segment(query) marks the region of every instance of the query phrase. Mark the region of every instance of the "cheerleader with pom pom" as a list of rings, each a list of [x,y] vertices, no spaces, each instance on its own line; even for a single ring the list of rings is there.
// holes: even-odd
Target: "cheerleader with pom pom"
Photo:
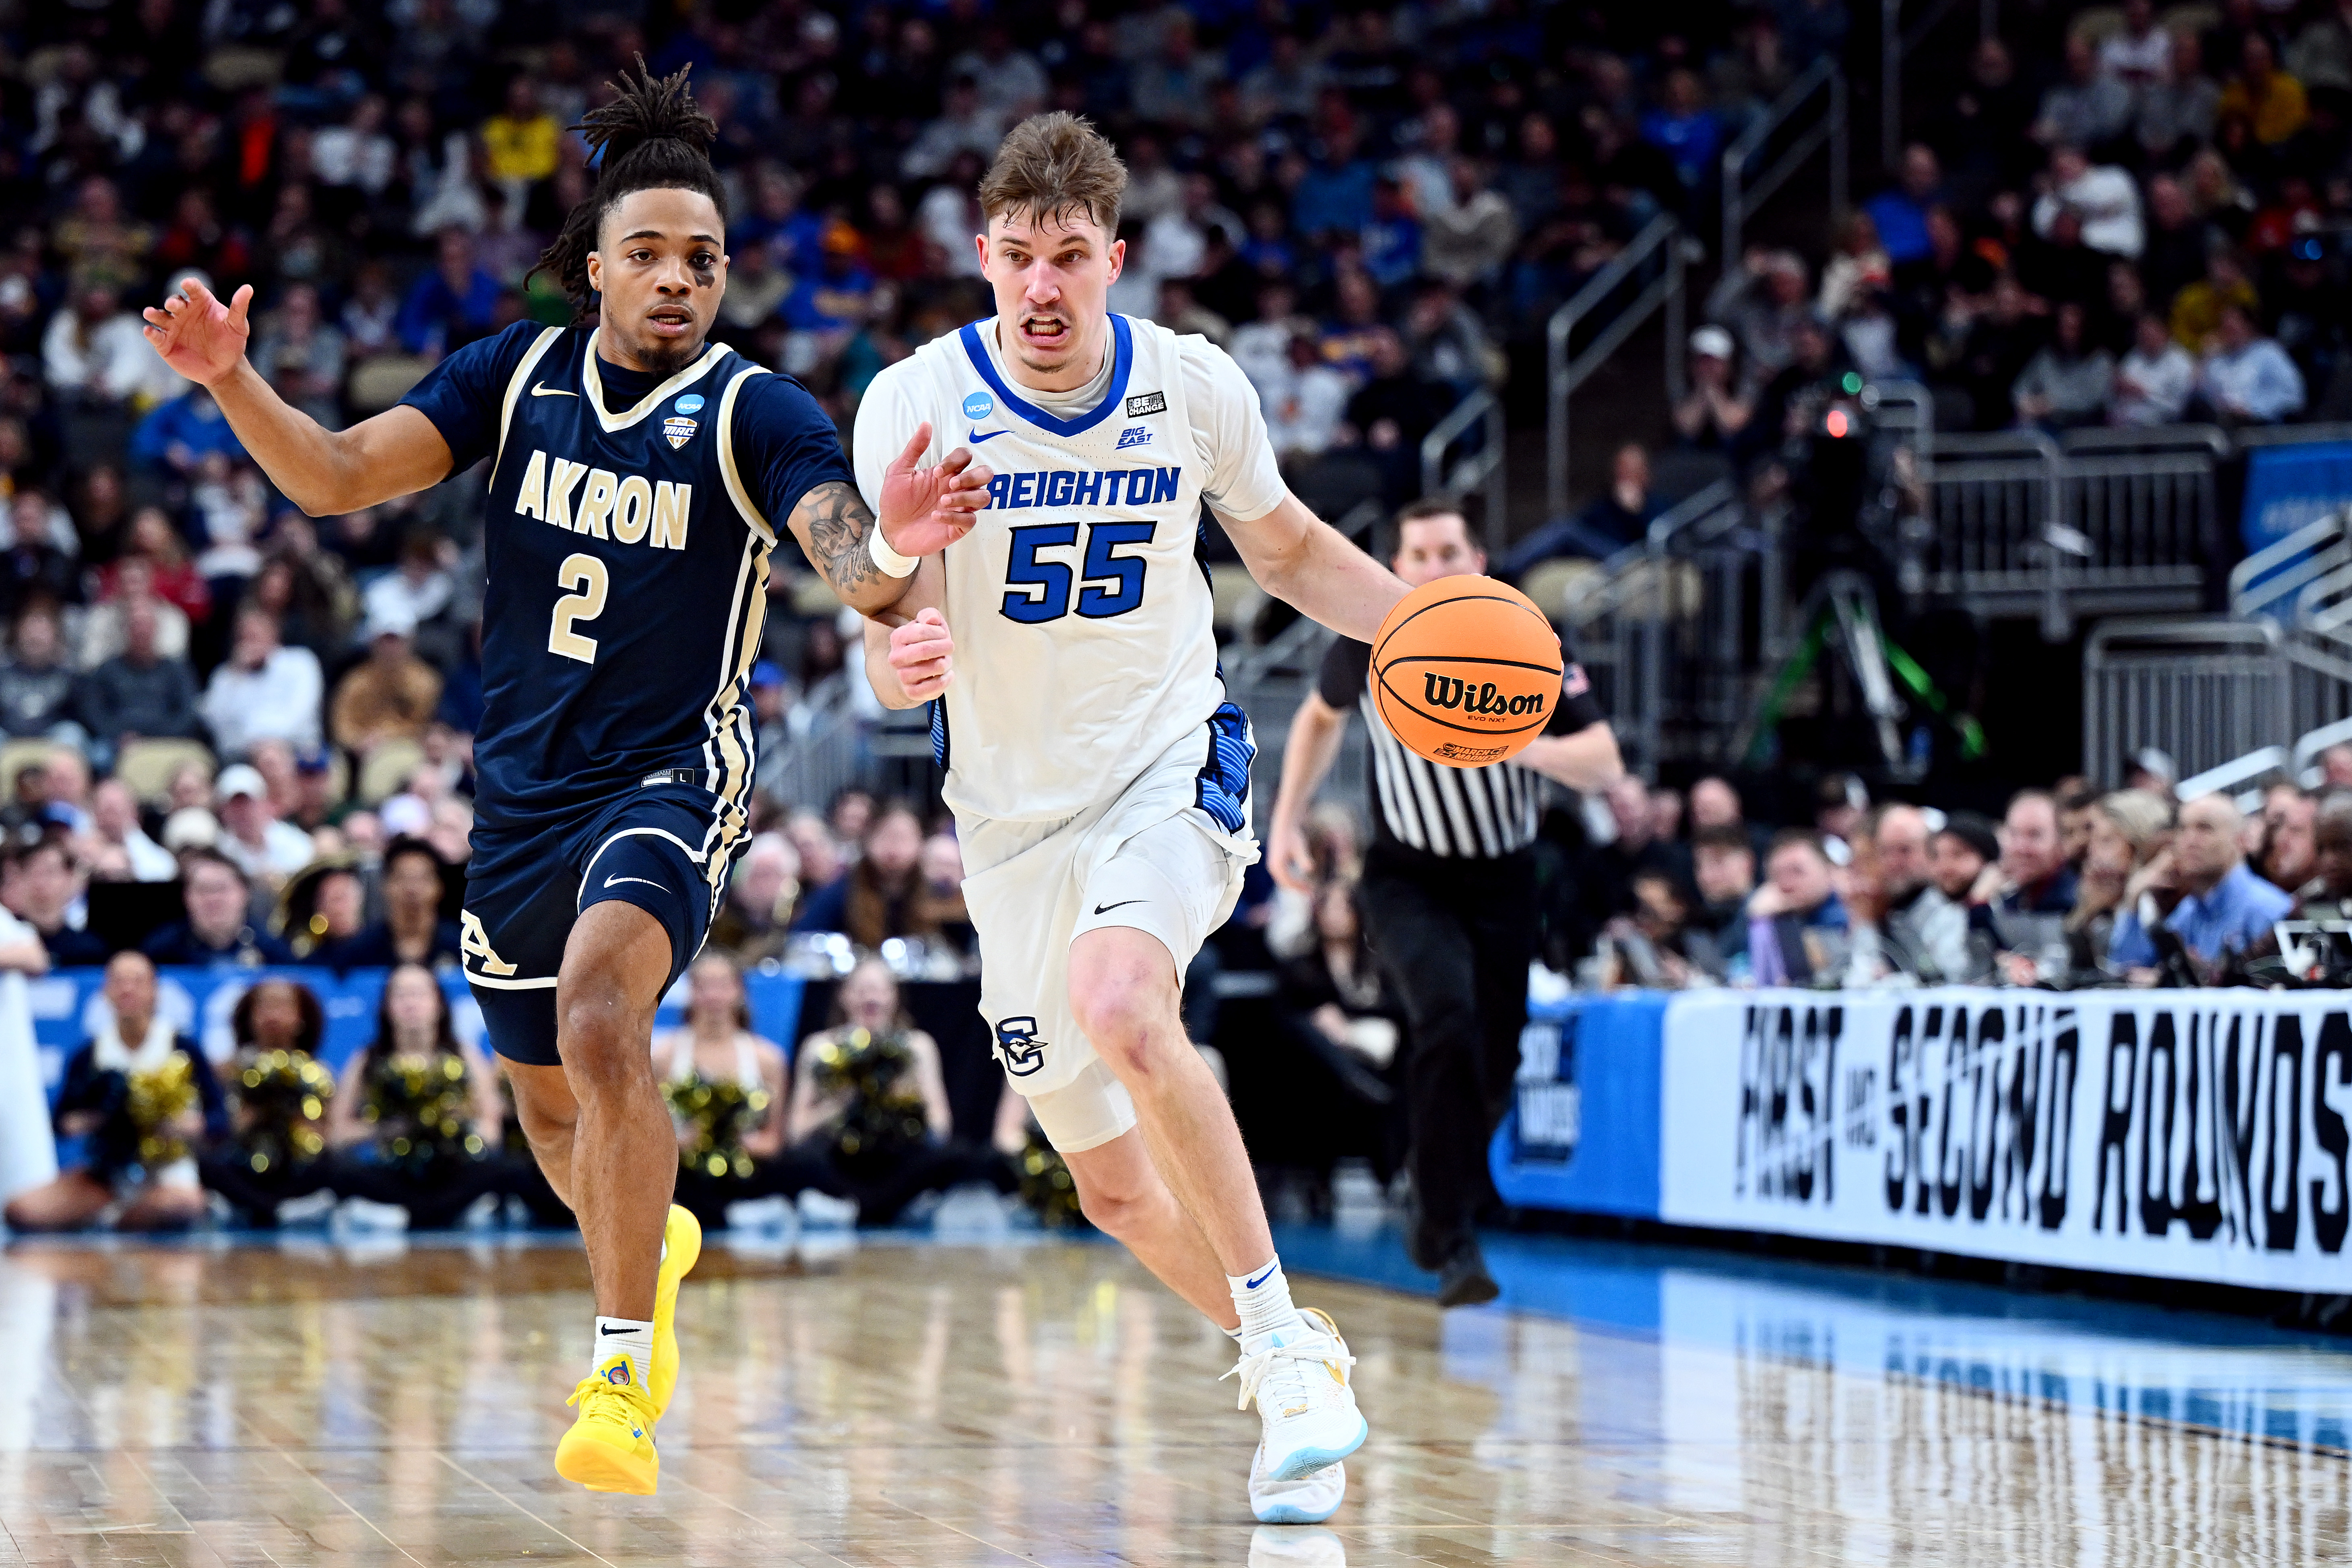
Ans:
[[[796,1190],[801,1186],[775,1166],[783,1150],[786,1062],[781,1047],[752,1032],[740,973],[732,959],[714,952],[698,959],[690,970],[687,1024],[656,1041],[656,1063],[677,1129],[681,1163],[675,1201],[692,1211],[707,1230],[724,1226],[730,1204]]]
[[[381,1000],[376,1037],[347,1065],[330,1109],[330,1142],[340,1152],[334,1184],[341,1194],[406,1209],[411,1228],[437,1228],[453,1223],[480,1196],[504,1189],[507,1167],[495,1152],[503,1110],[490,1066],[455,1037],[446,995],[430,970],[412,963],[393,970]]]
[[[935,1041],[913,1026],[902,1008],[897,980],[880,958],[867,957],[842,981],[835,1002],[842,1022],[804,1040],[799,1054],[786,1132],[793,1144],[787,1152],[814,1187],[858,1203],[860,1225],[887,1225],[916,1196],[969,1181],[985,1181],[1008,1193],[1017,1184],[1004,1163],[987,1152],[951,1141],[951,1115]]]
[[[59,1133],[89,1139],[85,1163],[8,1202],[6,1223],[19,1230],[69,1230],[109,1219],[123,1231],[185,1228],[201,1217],[206,1205],[194,1155],[207,1141],[226,1136],[229,1120],[223,1090],[197,1046],[157,1015],[157,973],[150,959],[128,951],[109,963],[103,993],[110,1016],[68,1062],[56,1117]]]
[[[335,1077],[315,1056],[324,1031],[323,1007],[308,986],[286,978],[269,978],[257,983],[239,999],[232,1016],[232,1030],[239,1045],[226,1072],[226,1087],[234,1106],[231,1141],[199,1162],[205,1185],[220,1194],[253,1225],[268,1229],[279,1222],[279,1205],[332,1188],[334,1163],[327,1155],[327,1108],[336,1093]]]

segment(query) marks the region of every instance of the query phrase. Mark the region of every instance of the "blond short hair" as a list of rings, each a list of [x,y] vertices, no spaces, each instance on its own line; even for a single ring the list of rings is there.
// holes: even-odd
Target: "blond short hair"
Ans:
[[[2152,853],[2158,837],[2173,826],[2173,808],[2160,796],[2146,790],[2118,790],[2101,797],[2096,805],[2133,847],[2136,864],[2145,862]]]
[[[1079,210],[1109,235],[1116,235],[1129,175],[1108,141],[1087,120],[1062,110],[1034,115],[1014,127],[1005,137],[976,195],[988,218],[1024,215],[1039,223]]]

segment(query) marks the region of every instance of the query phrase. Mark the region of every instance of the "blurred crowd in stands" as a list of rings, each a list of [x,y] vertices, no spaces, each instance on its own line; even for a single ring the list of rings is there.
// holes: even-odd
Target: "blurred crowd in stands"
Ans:
[[[334,426],[386,408],[442,354],[520,320],[566,321],[561,291],[529,268],[587,181],[574,121],[624,60],[693,66],[733,205],[721,338],[805,382],[844,426],[878,369],[989,309],[973,251],[975,181],[1006,125],[1040,106],[1080,110],[1111,132],[1131,170],[1114,307],[1224,344],[1254,383],[1294,489],[1327,515],[1419,492],[1421,441],[1462,397],[1540,363],[1547,318],[1662,213],[1707,235],[1719,156],[1812,61],[1846,49],[1845,0],[1688,0],[1674,6],[1472,0],[1332,7],[1269,0],[555,5],[554,0],[101,0],[0,8],[0,970],[108,963],[109,1027],[76,1056],[59,1124],[92,1152],[13,1223],[185,1222],[197,1177],[257,1216],[326,1191],[367,1203],[391,1192],[423,1224],[497,1197],[553,1215],[486,1063],[455,1037],[432,972],[455,964],[480,690],[480,475],[352,516],[309,520],[272,491],[210,400],[152,355],[136,313],[188,278],[257,289],[252,359],[285,396]],[[2166,12],[2005,6],[2011,30],[1927,81],[1895,176],[1816,254],[1762,247],[1724,260],[1664,448],[1769,484],[1776,452],[1861,378],[1924,380],[1958,427],[2259,424],[2352,411],[2342,235],[2352,226],[2352,6],[2242,0]],[[2100,983],[2274,977],[2308,955],[2276,952],[2275,920],[2352,911],[2352,753],[2327,756],[2325,794],[2282,784],[2252,813],[2215,796],[2177,803],[2160,758],[2124,792],[2026,791],[1999,821],[1868,799],[1856,780],[1832,779],[1815,822],[1767,828],[1723,778],[1555,807],[1546,835],[1547,961],[1591,984]],[[816,1190],[891,1215],[926,1184],[1018,1182],[1049,1210],[1069,1190],[1016,1115],[958,1130],[937,1091],[937,1048],[898,1005],[897,980],[971,973],[958,844],[937,808],[853,790],[799,799],[780,781],[823,693],[857,692],[856,631],[814,574],[782,560],[753,688],[762,755],[752,842],[728,890],[684,1030],[656,1045],[702,1206]],[[1317,893],[1278,891],[1258,876],[1187,992],[1213,1016],[1216,965],[1275,973],[1283,1032],[1376,1116],[1392,1101],[1400,1026],[1354,899],[1361,830],[1338,804],[1316,815]],[[301,1067],[319,1039],[319,998],[293,979],[247,992],[234,1060],[209,1064],[156,1016],[150,963],[394,970],[373,1045],[326,1085]],[[1521,542],[1497,568],[1615,548],[1664,509],[1652,451],[1626,447],[1594,503]],[[747,1027],[739,967],[774,960],[838,982],[840,1021],[791,1055]]]
[[[567,129],[639,50],[661,71],[691,63],[732,198],[731,274],[719,336],[805,381],[845,424],[877,369],[989,307],[975,268],[973,184],[1005,126],[1039,106],[1080,109],[1109,129],[1131,167],[1114,306],[1225,343],[1252,377],[1297,488],[1328,513],[1418,493],[1420,440],[1467,391],[1498,384],[1553,309],[1652,216],[1701,200],[1712,158],[1810,58],[1843,43],[1844,8],[1817,0],[1684,5],[1666,21],[1603,5],[1442,4],[1332,8],[1285,4],[824,5],[792,0],[664,7],[523,0],[120,1],[0,12],[0,790],[7,825],[58,838],[77,881],[173,880],[185,854],[216,850],[247,883],[257,947],[341,913],[284,908],[287,884],[322,861],[355,867],[373,920],[384,847],[409,836],[457,868],[466,858],[481,568],[478,475],[352,516],[305,519],[262,479],[207,395],[165,369],[142,339],[138,311],[194,274],[221,293],[256,287],[252,358],[286,397],[334,426],[386,407],[441,354],[520,319],[566,320],[560,291],[529,268],[585,184],[584,145]],[[754,687],[765,751],[753,876],[823,892],[854,865],[869,880],[824,897],[812,919],[860,936],[912,888],[952,886],[952,844],[886,821],[871,855],[863,821],[821,820],[773,786],[819,688],[855,688],[856,645],[818,579],[782,561]]]
[[[1895,181],[1850,217],[1817,266],[1786,252],[1757,249],[1727,270],[1708,308],[1731,342],[1693,345],[1696,357],[1727,345],[1731,364],[1700,378],[1736,391],[1695,400],[1677,414],[1685,439],[1770,444],[1811,388],[1843,373],[1928,383],[1966,427],[2154,426],[2185,420],[2256,426],[2352,410],[2347,367],[2344,241],[2352,221],[2352,16],[2335,5],[2230,4],[2158,10],[2147,0],[2115,6],[2022,8],[2006,37],[1982,37],[1962,68],[1933,78],[1920,139],[1904,149]]]
[[[1957,983],[2056,986],[2352,984],[2340,935],[2352,913],[2352,745],[2321,754],[2308,784],[2280,778],[2240,795],[2207,792],[2178,799],[2171,762],[2156,751],[2130,759],[2127,788],[2102,792],[2077,776],[2015,794],[2000,820],[1898,801],[1873,802],[1860,779],[1834,773],[1822,781],[1814,821],[1774,827],[1750,821],[1731,782],[1703,776],[1685,791],[1651,787],[1632,777],[1612,789],[1577,885],[1599,940],[1581,973],[1593,985],[1793,984],[1840,987]]]
[[[2192,421],[2232,427],[2352,417],[2352,293],[2347,293],[2347,240],[2352,237],[2352,9],[2326,0],[2236,0],[2163,6],[2126,0],[2119,5],[2035,5],[2000,7],[2001,27],[1948,68],[1917,69],[1904,110],[1913,133],[1887,183],[1810,249],[1753,244],[1723,265],[1686,347],[1687,391],[1656,440],[1620,454],[1609,492],[1518,550],[1514,565],[1563,554],[1603,555],[1706,479],[1734,475],[1773,489],[1829,408],[1870,383],[1918,382],[1931,389],[1942,429],[2147,428]],[[1643,79],[1665,101],[1677,100],[1673,77],[1653,65]]]

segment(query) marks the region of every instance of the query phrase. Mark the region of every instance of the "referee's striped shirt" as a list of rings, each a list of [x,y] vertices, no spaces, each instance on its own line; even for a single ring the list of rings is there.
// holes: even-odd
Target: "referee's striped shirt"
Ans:
[[[1351,703],[1360,707],[1370,736],[1371,806],[1376,839],[1444,858],[1496,858],[1525,848],[1537,837],[1543,798],[1542,776],[1511,762],[1466,770],[1432,763],[1407,749],[1389,730],[1377,712],[1369,690],[1370,645],[1340,637],[1328,648],[1319,673],[1317,689],[1323,701],[1343,713]],[[1582,669],[1570,659],[1566,668],[1562,694],[1546,732],[1570,735],[1603,721]]]

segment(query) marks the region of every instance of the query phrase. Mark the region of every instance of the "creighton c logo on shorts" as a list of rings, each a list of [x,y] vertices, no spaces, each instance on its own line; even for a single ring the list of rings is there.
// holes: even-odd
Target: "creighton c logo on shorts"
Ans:
[[[1044,1066],[1043,1054],[1046,1043],[1036,1037],[1036,1018],[1032,1016],[1007,1017],[995,1026],[995,1053],[1012,1076],[1029,1076]]]

